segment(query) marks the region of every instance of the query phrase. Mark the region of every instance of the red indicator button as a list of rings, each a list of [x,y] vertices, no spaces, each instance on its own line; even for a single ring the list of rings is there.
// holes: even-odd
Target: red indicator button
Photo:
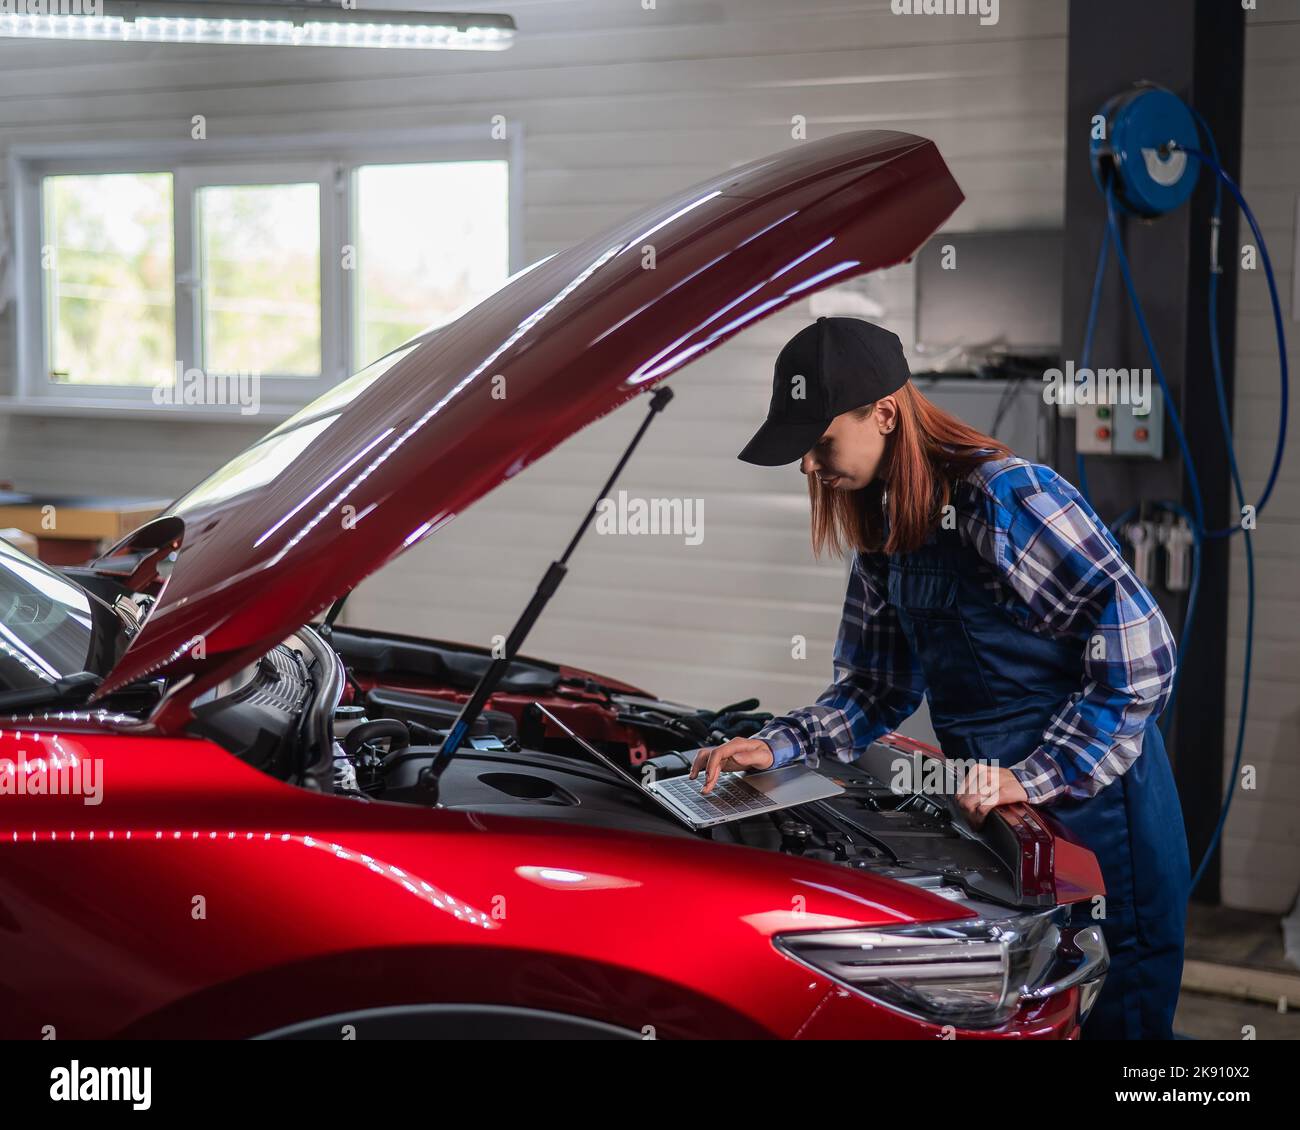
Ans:
[[[1141,427],[1135,429],[1134,436],[1135,439],[1140,442],[1146,442],[1149,438],[1149,432],[1147,428]]]
[[[1103,426],[1097,428],[1096,433],[1097,438],[1101,440],[1106,440],[1110,438],[1111,432],[1108,427]]]

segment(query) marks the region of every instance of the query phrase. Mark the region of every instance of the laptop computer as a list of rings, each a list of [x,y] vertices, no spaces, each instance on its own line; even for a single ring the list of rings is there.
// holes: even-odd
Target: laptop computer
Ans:
[[[692,780],[686,775],[644,782],[596,748],[539,702],[534,702],[538,709],[552,722],[596,759],[650,797],[688,827],[696,830],[841,794],[844,789],[802,763],[751,773],[721,773],[711,794],[703,794],[704,773]]]

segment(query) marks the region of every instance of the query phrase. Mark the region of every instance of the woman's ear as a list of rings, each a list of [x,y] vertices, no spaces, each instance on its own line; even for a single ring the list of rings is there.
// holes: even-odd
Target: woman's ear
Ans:
[[[876,402],[874,414],[877,426],[881,435],[887,435],[895,430],[898,422],[898,407],[896,399],[890,394],[881,398]]]

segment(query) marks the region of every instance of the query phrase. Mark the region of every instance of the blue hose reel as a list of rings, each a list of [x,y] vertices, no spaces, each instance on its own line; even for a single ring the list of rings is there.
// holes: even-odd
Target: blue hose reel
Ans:
[[[1184,150],[1200,148],[1197,126],[1189,107],[1171,91],[1149,84],[1142,84],[1107,101],[1099,111],[1105,120],[1105,138],[1092,137],[1090,152],[1094,177],[1103,191],[1107,179],[1112,180],[1117,201],[1126,211],[1144,218],[1153,218],[1169,212],[1183,204],[1193,192],[1200,170],[1200,162]]]

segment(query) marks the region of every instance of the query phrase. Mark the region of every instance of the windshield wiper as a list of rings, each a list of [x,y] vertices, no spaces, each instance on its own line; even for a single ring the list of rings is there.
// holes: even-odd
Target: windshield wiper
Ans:
[[[90,671],[81,671],[55,680],[43,686],[0,693],[0,711],[16,707],[53,704],[67,700],[71,702],[84,701],[92,690],[101,682],[102,676]]]

